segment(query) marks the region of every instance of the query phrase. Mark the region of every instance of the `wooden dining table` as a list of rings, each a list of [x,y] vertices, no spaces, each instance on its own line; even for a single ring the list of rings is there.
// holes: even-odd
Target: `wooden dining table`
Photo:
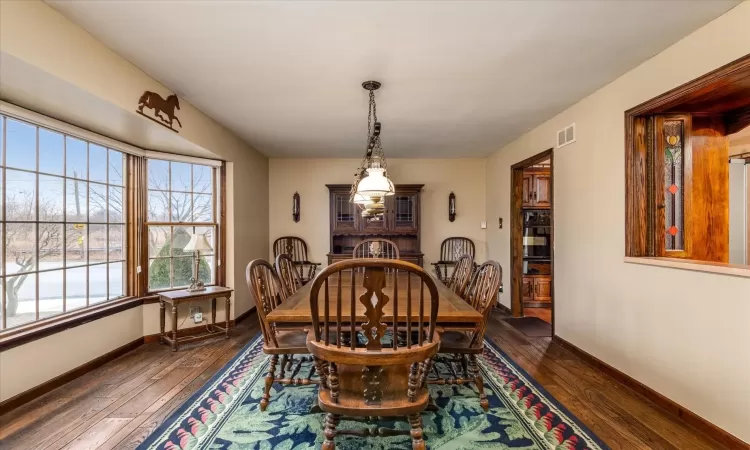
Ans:
[[[464,300],[431,274],[430,275],[436,285],[439,296],[439,302],[436,326],[457,329],[473,330],[482,320],[483,316]],[[279,326],[298,326],[312,323],[310,300],[311,282],[303,286],[268,314],[267,320]],[[418,309],[420,294],[420,284],[413,275],[409,285],[407,278],[408,274],[397,274],[398,280],[394,280],[396,275],[389,276],[384,291],[392,300],[394,296],[394,287],[398,287],[398,317],[400,322],[406,321],[407,300],[411,299],[413,315]],[[342,316],[350,318],[351,292],[351,275],[347,274],[341,277]],[[335,312],[338,302],[338,278],[333,276],[329,278],[329,309]],[[357,322],[365,322],[369,319],[365,315],[366,308],[361,302],[355,301],[355,317]],[[355,295],[359,298],[366,290],[362,284],[363,276],[357,275],[355,279]],[[392,320],[394,301],[388,301],[383,310],[385,320]],[[319,315],[323,316],[325,303],[323,299],[325,287],[322,285],[319,294]],[[424,307],[425,317],[429,317],[430,309],[430,302],[428,290],[424,289],[425,301]]]

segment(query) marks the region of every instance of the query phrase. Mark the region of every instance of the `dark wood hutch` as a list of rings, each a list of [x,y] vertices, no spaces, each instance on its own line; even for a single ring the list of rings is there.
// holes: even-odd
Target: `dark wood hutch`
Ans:
[[[546,165],[539,165],[524,169],[522,187],[523,244],[523,260],[522,299],[524,307],[550,307],[552,299],[551,290],[552,277],[551,272],[551,230],[552,226],[550,212],[551,204],[550,167]]]
[[[350,184],[327,184],[330,196],[330,251],[328,255],[328,264],[342,260],[351,259],[354,247],[364,239],[380,237],[393,241],[398,247],[401,259],[422,266],[423,260],[420,243],[420,195],[423,184],[411,184],[395,185],[395,195],[385,197],[385,214],[378,220],[369,220],[362,217],[359,206],[350,202]]]

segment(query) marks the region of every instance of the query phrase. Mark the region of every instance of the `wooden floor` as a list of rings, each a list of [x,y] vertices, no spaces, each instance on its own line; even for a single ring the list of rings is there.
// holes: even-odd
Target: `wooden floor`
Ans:
[[[0,449],[133,449],[173,411],[239,351],[258,331],[257,318],[252,316],[237,327],[230,341],[219,339],[185,346],[177,353],[171,353],[168,347],[157,344],[147,344],[67,384],[0,418]],[[702,435],[633,391],[596,370],[547,338],[529,338],[502,321],[503,313],[496,311],[491,319],[487,335],[606,443],[613,449],[720,449],[727,448]]]
[[[551,323],[551,308],[541,308],[536,307],[532,308],[523,308],[523,317],[536,317],[548,323]]]

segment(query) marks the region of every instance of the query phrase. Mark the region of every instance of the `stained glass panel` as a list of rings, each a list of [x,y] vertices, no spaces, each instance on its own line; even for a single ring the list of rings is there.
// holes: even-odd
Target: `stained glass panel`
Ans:
[[[684,171],[683,145],[684,131],[684,123],[680,120],[666,120],[664,124],[664,149],[665,225],[665,246],[667,251],[680,251],[684,249],[683,225],[684,213],[683,209],[684,203],[683,187]]]

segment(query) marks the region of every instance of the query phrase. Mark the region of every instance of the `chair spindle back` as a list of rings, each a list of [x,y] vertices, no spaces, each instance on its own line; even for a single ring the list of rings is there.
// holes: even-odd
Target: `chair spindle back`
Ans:
[[[292,259],[286,254],[280,254],[276,256],[276,270],[280,280],[284,294],[284,299],[286,299],[297,291],[303,284],[302,278],[296,268]]]
[[[502,267],[495,261],[487,261],[476,270],[465,292],[465,300],[479,312],[483,315],[483,320],[473,332],[471,347],[482,346],[485,332],[489,315],[496,300],[502,278]]]
[[[458,258],[448,286],[451,290],[463,298],[468,284],[471,278],[474,267],[474,259],[472,255],[464,254]]]
[[[246,269],[246,280],[249,290],[255,301],[261,328],[265,343],[268,346],[278,347],[278,343],[276,337],[276,330],[274,325],[268,322],[267,315],[283,302],[285,298],[281,282],[276,272],[270,263],[262,259],[257,259],[249,263]]]
[[[444,240],[441,245],[440,257],[440,261],[457,261],[462,255],[466,254],[470,255],[473,261],[475,257],[475,245],[471,239],[463,237],[451,237]]]
[[[353,259],[335,263],[326,267],[313,282],[310,293],[310,303],[315,341],[321,346],[346,352],[370,352],[385,356],[383,339],[389,329],[392,333],[391,354],[437,343],[435,328],[439,303],[439,295],[434,280],[420,267],[404,261],[383,259]],[[401,330],[410,335],[414,331],[425,337],[414,342],[408,339],[401,346],[396,337]],[[396,272],[391,287],[386,288],[386,271]],[[364,317],[356,317],[357,305],[364,305]],[[366,342],[364,351],[358,347],[358,335],[363,337]],[[388,365],[388,360],[383,360],[378,365]],[[322,315],[318,307],[321,301],[323,305]],[[403,284],[399,292],[399,283]]]
[[[375,238],[364,240],[356,245],[353,251],[353,258],[357,259],[374,258],[396,260],[400,259],[399,249],[395,243],[387,239],[382,239]]]

